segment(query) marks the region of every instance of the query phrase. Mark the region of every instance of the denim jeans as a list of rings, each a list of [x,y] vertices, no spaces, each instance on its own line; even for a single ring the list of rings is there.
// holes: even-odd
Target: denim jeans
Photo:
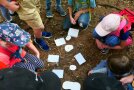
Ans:
[[[51,6],[51,0],[46,0],[46,10],[50,10]],[[59,6],[61,6],[61,0],[56,0],[56,7]]]
[[[77,23],[80,27],[84,29],[87,28],[91,20],[90,19],[90,14],[88,13],[83,13],[85,14],[81,14],[77,21]],[[67,15],[64,21],[63,25],[63,29],[67,30],[68,29],[72,27],[73,25],[70,20],[70,19],[69,15]]]
[[[109,46],[113,47],[120,44],[121,41],[120,38],[114,35],[108,35],[103,37],[99,36],[95,30],[95,28],[92,34],[94,38],[99,40],[103,43]]]
[[[105,44],[110,46],[113,47],[120,44],[120,40],[119,37],[112,35],[108,35],[105,39]]]
[[[6,21],[11,21],[12,20],[12,16],[11,18],[10,13],[8,9],[1,5],[0,4],[0,9],[3,17],[4,17]],[[12,0],[6,0],[10,2]]]
[[[8,9],[1,5],[0,4],[0,9],[3,17],[4,17],[6,21],[11,21],[13,19],[11,17]]]

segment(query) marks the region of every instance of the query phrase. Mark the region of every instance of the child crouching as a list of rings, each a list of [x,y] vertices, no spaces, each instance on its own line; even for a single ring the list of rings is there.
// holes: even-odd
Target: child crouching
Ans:
[[[13,67],[17,67],[24,68],[28,69],[32,71],[37,71],[35,70],[40,69],[44,67],[44,65],[43,61],[39,59],[40,55],[39,51],[37,49],[32,43],[30,40],[30,34],[21,29],[17,24],[9,23],[3,23],[1,24],[0,25],[0,39],[3,39],[1,40],[0,41],[0,62],[4,63],[7,67],[5,68]],[[35,53],[35,56],[31,54],[30,54],[23,49],[21,48],[23,47],[25,46],[27,47]]]
[[[119,55],[110,55],[112,56],[108,57],[108,60],[102,60],[96,67],[89,71],[88,75],[94,73],[104,73],[110,77],[114,77],[122,82],[123,85],[124,83],[124,87],[127,89],[125,90],[132,90],[132,86],[131,84],[133,80],[134,76],[133,78],[133,64],[132,60],[130,60],[127,56]],[[126,81],[122,80],[124,77]]]

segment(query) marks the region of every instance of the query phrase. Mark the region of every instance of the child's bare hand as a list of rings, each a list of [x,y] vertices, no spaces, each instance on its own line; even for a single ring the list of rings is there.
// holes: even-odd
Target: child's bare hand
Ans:
[[[74,18],[71,17],[70,20],[73,25],[77,24],[76,23],[76,20],[75,22]]]
[[[93,72],[91,69],[88,73],[88,75],[91,75]]]
[[[7,7],[9,10],[13,11],[17,11],[19,8],[19,4],[17,2],[13,1],[12,2],[11,1]]]
[[[123,85],[128,83],[132,83],[132,82],[134,78],[134,76],[133,75],[129,75],[129,76],[124,77],[119,80],[121,81]]]
[[[39,58],[40,58],[40,54],[36,54],[36,57]]]

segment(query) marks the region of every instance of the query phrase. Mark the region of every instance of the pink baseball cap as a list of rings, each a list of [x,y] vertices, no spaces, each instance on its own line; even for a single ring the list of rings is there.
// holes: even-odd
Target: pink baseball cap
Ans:
[[[119,28],[121,18],[120,17],[119,15],[115,14],[110,14],[106,16],[102,19],[102,20],[95,28],[96,33],[100,36],[105,36],[110,33],[116,30],[117,30],[118,26]]]

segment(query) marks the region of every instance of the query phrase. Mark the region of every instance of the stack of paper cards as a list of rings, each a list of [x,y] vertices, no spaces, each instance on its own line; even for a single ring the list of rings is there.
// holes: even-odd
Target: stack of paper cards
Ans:
[[[70,28],[68,32],[68,36],[74,37],[77,38],[79,33],[79,30],[77,29]]]
[[[82,55],[83,54],[79,53],[74,56],[77,61],[79,64],[80,65],[86,62],[86,61]]]
[[[64,70],[60,69],[53,69],[52,72],[56,74],[59,78],[63,78],[64,72]]]
[[[80,90],[81,88],[81,87],[80,83],[77,82],[65,81],[62,86],[64,88],[62,89],[66,89],[69,90],[67,89],[72,90]]]
[[[60,39],[56,39],[55,42],[56,46],[60,46],[66,44],[66,42],[64,38],[58,38]]]
[[[48,62],[54,62],[58,63],[59,61],[59,55],[48,55]]]

